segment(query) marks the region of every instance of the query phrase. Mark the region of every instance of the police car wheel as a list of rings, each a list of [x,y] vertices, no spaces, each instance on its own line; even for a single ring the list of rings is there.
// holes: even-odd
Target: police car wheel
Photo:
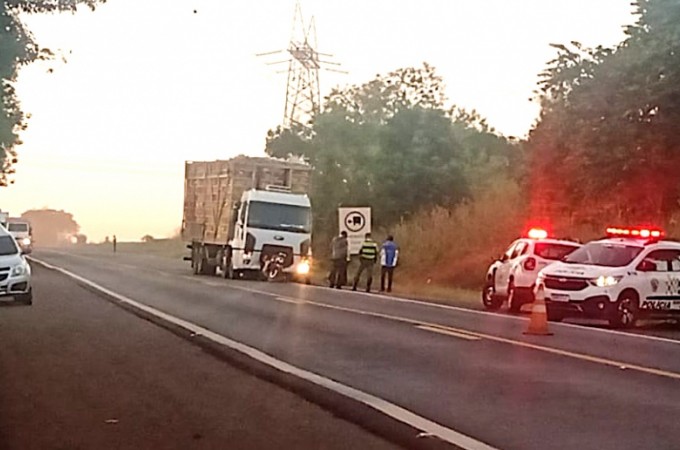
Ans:
[[[488,282],[484,287],[482,293],[482,299],[484,307],[488,310],[493,311],[497,310],[501,307],[502,303],[502,299],[499,299],[495,294],[495,290],[492,282]]]
[[[634,327],[638,317],[638,307],[639,299],[637,294],[633,291],[624,291],[619,297],[611,313],[609,320],[610,327],[619,328],[629,328]]]
[[[509,311],[516,313],[520,312],[522,304],[521,300],[518,296],[515,289],[514,282],[510,281],[507,291],[508,293],[508,303]]]

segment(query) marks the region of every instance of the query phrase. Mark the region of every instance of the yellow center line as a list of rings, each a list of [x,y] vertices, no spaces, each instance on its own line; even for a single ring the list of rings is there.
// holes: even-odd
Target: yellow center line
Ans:
[[[229,286],[237,289],[269,296],[279,301],[294,302],[356,314],[380,318],[421,327],[427,327],[465,335],[543,352],[612,367],[680,380],[680,373],[604,358],[589,355],[513,339],[501,337],[479,332],[452,327],[434,323],[414,320],[403,317],[380,313],[339,306],[292,297],[283,297],[271,292],[238,286]]]
[[[466,333],[460,333],[453,331],[451,331],[443,327],[434,327],[422,325],[416,325],[415,327],[419,329],[436,333],[455,337],[467,340],[474,341],[481,340],[481,337],[471,335]]]

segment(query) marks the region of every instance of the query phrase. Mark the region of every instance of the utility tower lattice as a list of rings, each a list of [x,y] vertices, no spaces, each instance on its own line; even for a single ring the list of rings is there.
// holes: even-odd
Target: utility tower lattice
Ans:
[[[315,20],[312,16],[309,23],[305,24],[302,14],[300,3],[296,3],[290,42],[287,49],[259,54],[256,56],[264,56],[287,52],[289,59],[268,63],[268,65],[274,65],[288,63],[286,93],[283,123],[283,127],[291,129],[296,128],[309,131],[316,115],[320,112],[321,104],[319,73],[320,69],[342,73],[348,73],[341,70],[326,67],[327,65],[340,66],[339,63],[321,60],[320,57],[332,57],[333,55],[318,52]]]

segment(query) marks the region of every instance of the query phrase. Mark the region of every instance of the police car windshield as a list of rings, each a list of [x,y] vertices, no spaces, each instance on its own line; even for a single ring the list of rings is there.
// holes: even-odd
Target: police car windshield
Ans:
[[[544,259],[553,260],[561,260],[567,255],[579,248],[579,246],[573,245],[551,243],[539,242],[535,244],[535,249],[534,253],[539,257]]]
[[[18,249],[14,241],[11,236],[0,236],[0,256],[14,255],[18,253]]]
[[[596,265],[610,267],[620,267],[628,265],[643,249],[642,247],[614,243],[592,242],[582,247],[565,257],[563,261],[567,263]]]

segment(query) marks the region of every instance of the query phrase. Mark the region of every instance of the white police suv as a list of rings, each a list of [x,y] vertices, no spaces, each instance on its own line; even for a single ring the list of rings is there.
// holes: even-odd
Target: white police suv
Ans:
[[[537,276],[540,270],[578,249],[581,244],[567,240],[561,240],[548,238],[548,233],[542,229],[533,228],[527,233],[527,237],[518,239],[511,244],[503,255],[491,265],[487,271],[485,284],[482,294],[482,300],[484,307],[488,310],[498,310],[506,300],[510,311],[518,312],[523,304],[533,302],[534,298],[533,292]]]
[[[0,226],[0,297],[13,297],[18,302],[31,305],[32,301],[31,274],[31,269],[25,257],[23,252],[18,245],[14,237],[4,228]]]
[[[680,317],[680,242],[665,240],[663,231],[657,228],[643,227],[624,228],[620,227],[607,228],[608,238],[589,243],[565,257],[563,261],[547,267],[540,272],[537,281],[536,291],[543,289],[549,320],[559,321],[567,317],[583,317],[607,320],[612,327],[632,327],[640,317]]]

